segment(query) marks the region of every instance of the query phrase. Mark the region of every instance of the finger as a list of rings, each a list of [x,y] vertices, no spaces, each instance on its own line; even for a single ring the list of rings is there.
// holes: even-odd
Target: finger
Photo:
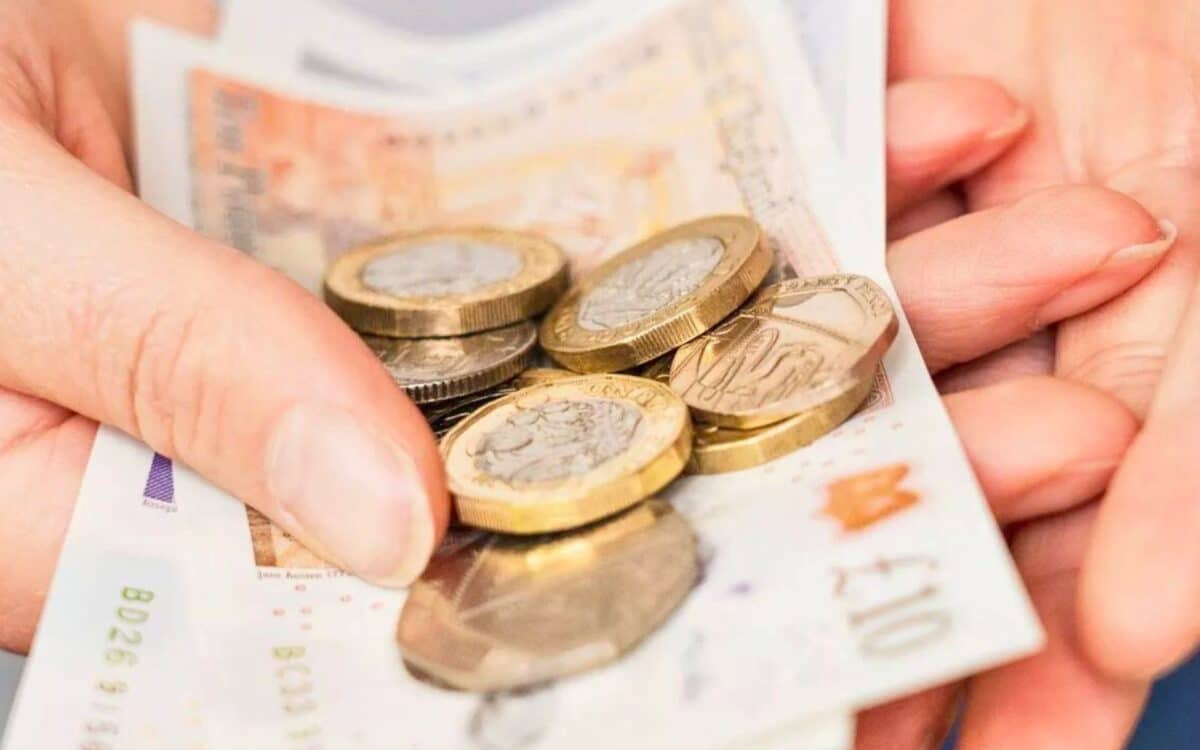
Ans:
[[[1118,402],[1093,388],[1044,376],[1018,379],[945,397],[945,403],[975,472],[997,518],[1002,524],[1023,520],[1058,511],[1099,495],[1103,490],[1136,434],[1137,425],[1131,414]]]
[[[447,497],[438,454],[427,425],[363,344],[323,304],[281,276],[233,250],[205,240],[153,212],[70,157],[39,129],[9,122],[0,133],[0,202],[8,215],[22,219],[6,224],[4,264],[0,265],[0,327],[0,385],[62,405],[95,420],[112,424],[191,466],[218,485],[262,511],[314,551],[373,581],[402,584],[420,572],[447,517]]]
[[[128,35],[134,18],[147,19],[197,35],[210,36],[215,29],[221,6],[212,2],[162,2],[158,0],[116,0],[82,3],[67,0],[41,1],[26,3],[34,11],[24,13],[20,20],[37,26],[36,33],[39,37],[52,40],[56,48],[53,65],[70,67],[76,60],[82,68],[74,71],[58,70],[58,83],[69,85],[83,79],[93,82],[107,120],[113,124],[122,141],[129,144],[132,130],[128,90],[129,50]],[[60,102],[71,102],[60,111],[69,112],[75,105],[62,89]],[[9,3],[18,14],[20,3]]]
[[[925,750],[938,747],[949,731],[955,714],[956,698],[961,689],[961,683],[940,686],[861,712],[857,719],[855,738],[855,750]]]
[[[935,377],[939,392],[944,395],[983,387],[1015,378],[1039,375],[1048,375],[1053,372],[1055,360],[1055,329],[1049,328],[1037,332],[1031,336],[975,359],[942,371]]]
[[[1095,503],[1058,516],[1037,521],[1018,532],[1012,543],[1013,555],[1047,635],[1046,648],[1035,655],[976,676],[969,683],[958,748],[965,750],[1003,750],[1009,748],[1085,748],[1099,750],[1122,748],[1135,725],[1148,691],[1148,682],[1114,679],[1100,672],[1087,657],[1077,635],[1075,608],[1079,568],[1096,513]]]
[[[5,571],[0,577],[0,649],[22,653],[27,651],[48,590],[95,433],[95,423],[54,404],[0,389],[0,520],[0,570]]]
[[[1131,194],[1156,215],[1175,221],[1181,230],[1176,245],[1159,266],[1140,284],[1119,297],[1077,319],[1064,323],[1061,331],[1056,371],[1064,376],[1092,384],[1113,393],[1142,417],[1146,414],[1161,376],[1167,350],[1178,325],[1200,269],[1200,225],[1195,218],[1195,207],[1200,199],[1200,179],[1189,169],[1154,169],[1114,179],[1112,184]]]
[[[888,220],[888,240],[891,242],[959,217],[966,212],[965,201],[958,193],[950,189],[943,189],[918,202]]]
[[[1029,121],[1027,111],[1000,86],[984,78],[948,77],[910,79],[892,84],[887,91],[887,206],[889,216],[897,214],[940,189],[978,171],[997,158],[1017,140]]]
[[[1200,529],[1200,474],[1194,469],[1200,450],[1200,391],[1196,387],[1196,373],[1200,371],[1200,292],[1195,293],[1181,322],[1147,421],[1116,477],[1105,500],[1085,567],[1081,595],[1082,628],[1091,655],[1111,673],[1132,678],[1146,678],[1169,668],[1193,651],[1200,636],[1200,546],[1196,542]]]
[[[1114,399],[1087,387],[1048,377],[1024,378],[947,397],[944,402],[991,507],[1002,523],[1020,521],[1084,503],[1101,491],[1138,428],[1132,416]],[[935,746],[944,733],[957,688],[946,685],[863,712],[859,719],[857,748],[922,749]]]
[[[1046,325],[1093,308],[1132,286],[1152,269],[1173,241],[1173,228],[1162,226],[1134,201],[1118,193],[1100,188],[1076,186],[1045,190],[1006,206],[976,212],[892,243],[887,259],[892,278],[928,365],[935,372],[1020,340]]]

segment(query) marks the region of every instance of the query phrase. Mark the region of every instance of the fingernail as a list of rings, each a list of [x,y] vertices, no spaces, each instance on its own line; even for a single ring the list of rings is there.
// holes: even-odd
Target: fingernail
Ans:
[[[1097,297],[1104,291],[1106,296],[1111,296],[1112,279],[1107,277],[1109,273],[1123,270],[1131,266],[1145,264],[1164,255],[1174,243],[1178,235],[1177,227],[1168,220],[1159,220],[1161,236],[1149,242],[1128,246],[1113,253],[1094,271],[1058,293],[1037,314],[1034,325],[1037,329],[1079,313],[1098,302]]]
[[[1078,497],[1092,497],[1102,494],[1120,463],[1120,459],[1106,458],[1076,462],[1061,468],[1024,491],[1019,497],[1005,503],[1005,512],[1002,523],[1022,520],[1034,515],[1042,516],[1064,510],[1069,502]]]
[[[433,548],[433,526],[424,486],[411,457],[399,447],[373,433],[345,410],[325,405],[303,404],[291,408],[279,421],[267,449],[267,486],[279,506],[282,520],[289,523],[301,540],[317,548],[313,550],[362,577],[385,585],[404,585],[411,582],[423,569]]]
[[[1161,235],[1158,239],[1145,243],[1133,245],[1122,249],[1112,254],[1100,268],[1099,272],[1136,263],[1159,257],[1166,253],[1174,243],[1178,235],[1178,229],[1172,222],[1160,218],[1159,223]]]
[[[1024,107],[1017,106],[1011,114],[1004,120],[986,132],[983,137],[984,142],[1006,141],[1019,132],[1025,129],[1029,122],[1029,113]]]
[[[1011,114],[997,125],[986,131],[977,140],[970,143],[969,150],[960,158],[948,164],[944,180],[959,180],[971,175],[991,162],[1004,150],[1008,148],[1013,137],[1028,125],[1029,115],[1024,108],[1018,106]]]

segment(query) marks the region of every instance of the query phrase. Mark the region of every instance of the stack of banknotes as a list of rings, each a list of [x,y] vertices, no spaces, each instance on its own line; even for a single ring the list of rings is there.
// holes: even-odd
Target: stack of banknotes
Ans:
[[[5,747],[156,748],[850,748],[857,710],[1026,655],[1042,646],[1042,632],[904,319],[873,376],[870,406],[808,446],[734,472],[684,474],[642,504],[595,527],[587,545],[548,547],[538,564],[573,564],[658,528],[661,549],[687,549],[686,557],[645,554],[628,574],[658,608],[636,646],[615,617],[609,641],[629,653],[518,685],[491,681],[454,691],[426,669],[473,642],[413,641],[402,614],[440,606],[437,584],[399,592],[376,588],[328,566],[253,511],[188,470],[112,429],[100,430],[5,740]],[[377,237],[439,228],[493,227],[549,240],[562,251],[571,278],[584,279],[624,249],[698,216],[746,216],[762,233],[770,280],[797,285],[817,277],[864,277],[895,303],[884,265],[883,89],[886,27],[883,0],[566,0],[509,25],[456,36],[422,37],[314,0],[245,0],[227,3],[223,30],[214,41],[143,23],[134,31],[133,64],[139,193],[159,211],[274,266],[317,294],[337,264]],[[516,543],[465,573],[443,563],[471,534],[456,530],[439,553],[442,573],[508,586],[529,562]],[[836,509],[863,481],[895,503],[863,522]],[[574,601],[566,594],[543,611],[509,607],[508,627],[547,627]],[[578,380],[549,378],[532,389],[565,388]],[[471,428],[471,415],[449,437]]]

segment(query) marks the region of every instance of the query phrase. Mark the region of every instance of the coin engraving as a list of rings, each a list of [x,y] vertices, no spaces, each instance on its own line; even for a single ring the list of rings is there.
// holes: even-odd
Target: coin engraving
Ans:
[[[695,220],[660,232],[611,257],[576,283],[556,304],[543,321],[540,338],[542,346],[559,364],[577,372],[612,372],[631,369],[671,351],[717,324],[746,300],[768,272],[773,258],[755,221],[747,216],[723,215]]]
[[[677,351],[670,378],[672,388],[683,397],[699,420],[730,427],[747,428],[766,425],[822,405],[867,380],[894,337],[898,325],[885,294],[867,278],[845,275],[784,282],[765,290],[728,322]]]
[[[696,424],[693,451],[688,469],[691,473],[712,474],[743,470],[766,463],[807,445],[838,427],[862,406],[874,383],[872,378],[864,380],[856,387],[818,407],[765,426],[748,429],[739,429],[701,423]]]
[[[523,267],[520,257],[508,248],[495,244],[447,239],[411,245],[373,259],[364,266],[362,273],[363,283],[372,290],[399,297],[465,295],[515,277]]]
[[[462,337],[423,339],[399,339],[365,336],[364,340],[384,365],[395,382],[418,403],[426,403],[464,396],[486,389],[514,376],[527,364],[536,341],[537,329],[532,323],[524,322],[512,326]]]
[[[474,464],[481,470],[510,484],[554,481],[584,474],[628,450],[642,421],[639,412],[629,404],[607,399],[580,399],[547,402],[533,406],[520,406],[504,423],[487,434],[480,443]]]
[[[716,268],[724,253],[724,244],[716,237],[696,237],[676,240],[663,245],[652,252],[621,267],[598,284],[582,298],[577,318],[578,325],[586,331],[605,331],[641,321],[696,291]]]
[[[566,534],[517,537],[487,534],[437,553],[426,572],[414,585],[401,615],[396,636],[407,660],[449,685],[468,690],[494,690],[521,687],[572,674],[617,658],[660,625],[693,587],[700,571],[695,537],[685,519],[662,501],[650,500],[612,518]]]
[[[451,490],[460,519],[468,525],[520,535],[578,527],[633,505],[674,479],[682,470],[691,452],[692,437],[686,405],[665,385],[628,375],[589,375],[557,379],[523,389],[484,406],[454,428],[443,438],[441,446]]]

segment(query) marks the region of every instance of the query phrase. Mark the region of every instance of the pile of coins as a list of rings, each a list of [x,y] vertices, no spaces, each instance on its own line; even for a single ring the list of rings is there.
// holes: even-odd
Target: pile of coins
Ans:
[[[652,496],[684,472],[717,473],[744,469],[775,459],[828,433],[855,412],[870,394],[881,359],[897,333],[897,319],[885,292],[864,276],[842,275],[795,279],[761,287],[774,261],[755,221],[743,216],[713,216],[668,229],[611,258],[566,289],[565,257],[553,243],[536,236],[492,229],[442,230],[385,239],[355,250],[335,263],[326,278],[326,299],[378,355],[400,387],[421,405],[441,444],[460,529],[455,529],[411,592],[398,625],[398,639],[410,670],[437,685],[487,692],[543,682],[611,661],[648,635],[682,602],[700,574],[695,539],[685,520]],[[541,350],[565,369],[529,367]],[[529,321],[552,306],[538,329]]]
[[[531,364],[538,328],[529,321],[549,308],[566,288],[566,260],[557,245],[534,235],[491,229],[437,230],[383,239],[351,251],[332,266],[325,279],[325,300],[351,327],[360,332],[402,389],[419,405],[473,396],[515,377]]]

